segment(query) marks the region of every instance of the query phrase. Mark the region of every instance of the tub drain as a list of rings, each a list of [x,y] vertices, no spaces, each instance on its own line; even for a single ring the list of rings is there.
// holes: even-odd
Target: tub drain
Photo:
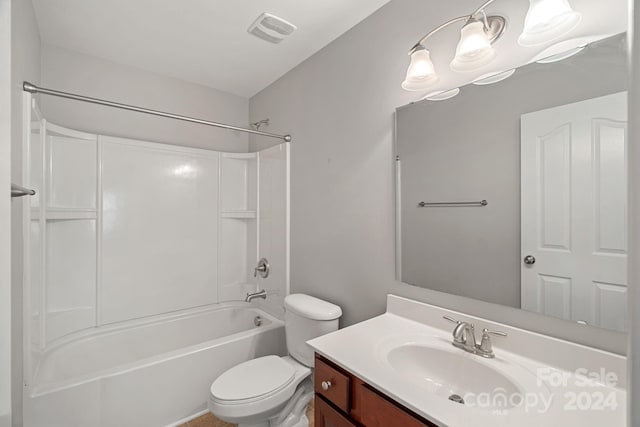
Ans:
[[[460,395],[456,394],[452,394],[448,399],[452,401],[458,403],[463,404],[465,403],[463,398]]]
[[[256,316],[254,319],[254,325],[257,327],[261,325],[262,323],[262,318],[260,316]]]

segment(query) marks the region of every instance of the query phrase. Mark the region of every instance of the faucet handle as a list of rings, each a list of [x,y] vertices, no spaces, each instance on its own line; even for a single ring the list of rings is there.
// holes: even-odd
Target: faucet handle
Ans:
[[[495,331],[489,330],[486,328],[484,328],[483,331],[483,335],[488,334],[494,335],[496,336],[507,337],[507,333],[500,331]]]
[[[269,276],[271,267],[267,259],[265,258],[261,258],[257,265],[254,269],[254,277],[257,277],[259,273],[261,278],[265,279]]]
[[[455,319],[449,316],[446,315],[442,318],[450,322],[454,323],[458,325],[462,323],[462,322]]]
[[[482,337],[480,345],[477,348],[477,354],[487,358],[491,358],[495,357],[490,337],[490,335],[505,337],[508,335],[506,333],[499,331],[491,331],[484,327]]]

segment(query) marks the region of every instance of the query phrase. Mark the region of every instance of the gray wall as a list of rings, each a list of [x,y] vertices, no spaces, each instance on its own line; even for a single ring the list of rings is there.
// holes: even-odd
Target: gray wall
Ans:
[[[248,128],[248,99],[203,86],[155,74],[109,61],[48,45],[42,45],[42,86],[53,89],[76,93],[87,96],[230,124]],[[46,119],[59,125],[95,133],[233,152],[247,152],[248,134],[225,130],[74,101],[40,95],[40,106]]]
[[[489,86],[466,85],[457,97],[445,101],[416,103],[399,109],[397,113],[397,145],[402,164],[402,278],[404,282],[498,304],[520,307],[521,250],[520,245],[520,115],[627,90],[628,68],[624,37],[617,36],[594,44],[573,58],[554,64],[530,64],[505,81]],[[485,208],[416,208],[419,201],[460,201],[488,199],[489,203]]]
[[[628,307],[630,328],[629,333],[629,341],[627,391],[627,399],[628,427],[640,426],[640,286],[640,223],[640,167],[629,167],[630,199],[630,232]],[[640,1],[631,1],[632,12],[631,14],[633,27],[631,45],[632,71],[631,86],[629,94],[629,115],[630,119],[629,134],[630,139],[629,150],[629,165],[640,165],[640,76],[636,70],[640,70],[640,31],[635,30],[640,27]]]
[[[11,133],[12,153],[12,181],[18,184],[22,183],[22,163],[23,101],[22,80],[30,80],[36,83],[40,82],[40,39],[33,8],[30,0],[12,0],[12,74],[11,99],[12,129]],[[22,253],[23,249],[22,236],[22,207],[23,201],[17,199],[12,201],[12,237],[11,241],[12,263],[12,311],[12,411],[13,417],[12,422],[14,426],[22,426],[22,362],[23,358],[22,329],[23,300],[22,281],[23,262]]]
[[[11,290],[10,221],[11,217],[10,206],[10,198],[6,197],[0,197],[0,427],[8,427],[11,422]],[[0,191],[8,192],[10,187],[10,172],[11,146],[10,142],[11,136],[11,0],[0,0],[0,95],[0,148]]]
[[[625,336],[594,329],[509,308],[424,289],[395,282],[394,179],[393,116],[395,108],[416,99],[416,95],[404,91],[399,87],[406,71],[408,46],[428,28],[434,27],[456,13],[464,14],[464,4],[453,4],[445,9],[436,6],[434,2],[419,0],[394,0],[251,99],[250,111],[252,120],[269,117],[271,121],[270,131],[292,133],[291,228],[291,286],[293,292],[305,292],[337,303],[345,309],[341,325],[349,325],[384,312],[386,293],[392,293],[549,334],[621,352],[625,351]],[[261,138],[251,138],[250,147],[255,149],[274,144]]]

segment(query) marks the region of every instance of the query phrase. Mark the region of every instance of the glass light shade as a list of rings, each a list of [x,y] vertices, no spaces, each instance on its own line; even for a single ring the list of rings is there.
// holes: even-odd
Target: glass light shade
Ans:
[[[420,91],[426,89],[438,81],[438,77],[433,64],[431,60],[429,51],[420,46],[411,53],[410,64],[408,68],[405,80],[402,84],[402,88],[409,91]]]
[[[530,0],[530,5],[525,20],[524,29],[518,40],[519,44],[523,46],[534,46],[543,44],[554,40],[566,34],[575,28],[581,20],[581,15],[573,10],[567,0]]]
[[[484,24],[479,21],[472,21],[464,26],[461,31],[460,40],[457,47],[455,56],[450,65],[452,70],[457,71],[473,71],[490,63],[494,58],[496,54],[484,29]]]

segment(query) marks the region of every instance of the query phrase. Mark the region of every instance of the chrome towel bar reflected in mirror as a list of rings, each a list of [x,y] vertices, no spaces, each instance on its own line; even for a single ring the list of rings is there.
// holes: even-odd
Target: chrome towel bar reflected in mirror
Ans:
[[[471,207],[476,206],[483,207],[488,205],[487,200],[483,200],[476,202],[420,202],[417,207],[422,207],[420,208],[427,207]]]
[[[21,197],[29,195],[34,195],[36,194],[35,190],[29,189],[19,186],[15,184],[11,184],[11,197],[13,198],[17,197]]]

